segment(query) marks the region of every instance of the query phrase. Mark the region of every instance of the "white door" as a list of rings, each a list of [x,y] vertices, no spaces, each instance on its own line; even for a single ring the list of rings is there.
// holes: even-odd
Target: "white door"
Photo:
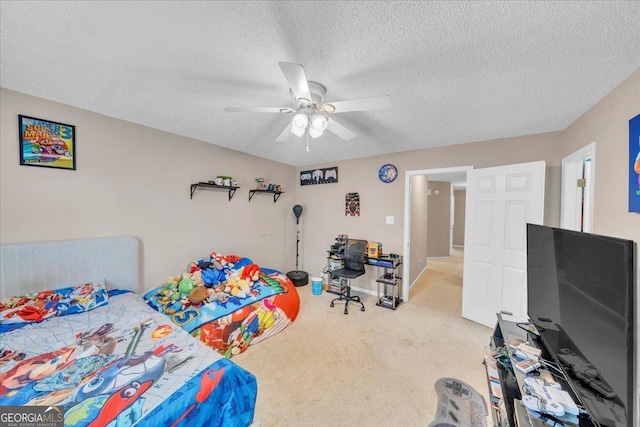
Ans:
[[[468,172],[466,209],[462,315],[466,318],[490,327],[495,325],[497,312],[510,313],[519,318],[526,318],[527,306],[526,245],[526,223],[542,224],[544,216],[544,197],[545,161],[536,162],[473,170]]]

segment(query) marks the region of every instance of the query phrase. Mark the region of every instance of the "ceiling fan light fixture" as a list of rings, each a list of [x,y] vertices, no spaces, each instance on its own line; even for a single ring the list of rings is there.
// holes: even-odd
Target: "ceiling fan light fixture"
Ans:
[[[321,108],[323,112],[330,114],[335,112],[336,108],[333,104],[323,104]]]
[[[310,99],[306,98],[298,98],[298,102],[299,104],[304,106],[308,106],[312,104],[312,102]]]
[[[304,136],[305,131],[305,127],[297,126],[294,124],[292,124],[291,128],[291,132],[298,137],[302,137],[303,134]]]
[[[314,129],[320,131],[320,135],[327,128],[328,124],[328,118],[325,116],[318,114],[316,114],[311,117],[311,129]]]
[[[311,126],[310,128],[309,126],[309,137],[310,135],[314,139],[323,135],[323,131],[315,128]]]
[[[307,115],[301,113],[294,116],[292,123],[294,127],[302,128],[302,130],[304,130],[308,124],[308,119]]]

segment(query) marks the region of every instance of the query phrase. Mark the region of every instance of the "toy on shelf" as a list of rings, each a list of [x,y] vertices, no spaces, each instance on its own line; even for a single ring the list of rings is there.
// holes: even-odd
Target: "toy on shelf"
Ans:
[[[278,184],[274,184],[272,180],[268,185],[267,185],[264,178],[260,177],[261,178],[255,178],[256,184],[256,190],[265,191],[278,192],[282,192],[282,187]]]
[[[256,184],[256,189],[261,190],[267,190],[267,186],[264,182],[264,178],[260,177],[261,178],[255,178]]]
[[[237,186],[238,182],[233,180],[234,179],[230,176],[220,175],[215,178],[215,180],[209,180],[209,184],[214,184],[220,186],[225,186],[229,187],[233,186]]]

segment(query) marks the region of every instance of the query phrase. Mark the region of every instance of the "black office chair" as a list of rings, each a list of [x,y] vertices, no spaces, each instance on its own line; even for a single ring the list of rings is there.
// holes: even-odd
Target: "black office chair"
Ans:
[[[364,305],[361,301],[359,296],[351,296],[350,291],[350,284],[351,279],[361,276],[365,273],[364,260],[368,244],[367,240],[349,239],[345,243],[344,258],[344,268],[338,269],[330,272],[331,276],[334,277],[347,279],[347,287],[345,293],[341,293],[339,297],[331,301],[330,307],[334,307],[335,301],[345,301],[345,305],[344,314],[348,314],[348,306],[351,301],[361,305],[361,311],[365,311]]]

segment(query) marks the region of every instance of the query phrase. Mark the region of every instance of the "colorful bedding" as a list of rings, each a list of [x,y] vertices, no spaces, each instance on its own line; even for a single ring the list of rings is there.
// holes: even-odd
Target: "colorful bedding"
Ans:
[[[260,267],[248,258],[232,255],[222,255],[214,251],[208,257],[191,263],[187,271],[176,277],[170,277],[166,283],[151,290],[145,294],[144,298],[151,307],[168,316],[174,324],[181,327],[206,344],[228,358],[240,353],[247,349],[249,345],[255,344],[281,331],[294,321],[298,315],[300,300],[294,285],[287,276],[275,270]]]
[[[255,377],[194,339],[185,331],[169,324],[166,317],[150,309],[138,295],[128,292],[116,293],[108,297],[108,303],[96,308],[71,315],[55,316],[0,335],[0,405],[39,405],[64,407],[64,426],[195,426],[199,425],[246,426],[252,423],[257,389]]]
[[[0,333],[21,328],[31,323],[40,322],[51,317],[69,315],[91,310],[107,303],[108,295],[103,284],[99,283],[88,283],[80,286],[63,288],[7,298],[0,302]]]

